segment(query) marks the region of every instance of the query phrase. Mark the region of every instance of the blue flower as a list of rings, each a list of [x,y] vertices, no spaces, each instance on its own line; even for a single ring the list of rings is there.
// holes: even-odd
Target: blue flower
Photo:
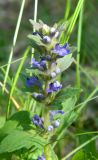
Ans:
[[[52,125],[49,125],[47,130],[50,132],[54,130],[52,129],[54,129]]]
[[[70,49],[69,48],[68,43],[67,43],[63,46],[58,43],[54,46],[56,47],[52,50],[52,54],[53,53],[59,56],[60,57],[62,57],[70,53]]]
[[[55,72],[58,74],[61,72],[60,68],[56,68]]]
[[[54,82],[49,84],[49,88],[47,90],[48,93],[50,93],[58,91],[62,88],[62,84],[61,84],[57,81]]]
[[[60,114],[64,115],[62,114],[66,113],[62,110],[54,110],[50,111],[49,115],[50,113],[49,117],[50,115],[50,121],[52,121],[55,115]]]
[[[41,70],[45,70],[46,68],[46,60],[45,59],[41,59],[41,61],[39,62],[34,59],[36,58],[32,58],[32,66],[33,68]]]
[[[42,156],[38,157],[37,160],[46,160],[45,156],[44,155],[43,153]]]
[[[32,87],[36,86],[42,88],[42,86],[39,80],[36,76],[31,76],[33,77],[27,77],[26,82],[26,86],[28,87]]]
[[[39,101],[44,99],[45,98],[43,94],[39,93],[33,93],[32,95],[35,99]]]
[[[53,126],[55,128],[59,127],[60,123],[60,122],[59,118],[58,120],[54,121]]]
[[[49,36],[43,36],[43,42],[48,43],[50,43],[51,40]]]
[[[39,117],[37,114],[35,114],[32,119],[33,124],[38,127],[43,128],[44,128],[44,119]]]

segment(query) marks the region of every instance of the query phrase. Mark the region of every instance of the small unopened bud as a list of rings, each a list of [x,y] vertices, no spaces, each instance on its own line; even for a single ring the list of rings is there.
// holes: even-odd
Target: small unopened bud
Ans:
[[[60,73],[60,68],[58,68],[54,71],[58,74]]]
[[[54,72],[51,73],[51,78],[52,78],[56,77],[56,73]]]
[[[56,38],[58,38],[59,34],[59,32],[57,31],[54,36]]]
[[[42,28],[43,35],[44,34],[49,34],[49,29],[50,29],[48,25],[44,24]]]
[[[53,125],[55,129],[56,128],[60,125],[60,120],[56,120]]]
[[[33,93],[32,95],[35,99],[39,100],[39,101],[44,99],[44,95],[40,93]]]
[[[43,38],[43,42],[48,43],[50,43],[51,40],[49,36],[44,36]]]
[[[49,127],[48,125],[48,130],[49,132],[53,131],[53,126],[51,124]]]
[[[56,30],[53,26],[50,30],[51,35],[52,34],[56,32]]]

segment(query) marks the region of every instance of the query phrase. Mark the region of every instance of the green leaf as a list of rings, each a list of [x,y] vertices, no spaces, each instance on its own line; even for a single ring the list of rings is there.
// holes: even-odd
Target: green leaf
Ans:
[[[12,121],[11,120],[7,121],[4,125],[3,128],[0,129],[0,141],[7,135],[15,130],[18,124],[18,122],[16,121]]]
[[[88,144],[88,145],[84,147],[85,152],[87,153],[91,153],[93,155],[97,156],[98,152],[97,154],[96,148],[96,144],[95,143],[97,142],[93,141],[92,142]],[[78,137],[80,138],[77,140],[79,140],[79,144],[85,143],[85,142],[94,136],[91,135],[83,135]],[[86,133],[85,130],[84,132]]]
[[[77,114],[74,110],[75,105],[77,101],[77,98],[75,97],[71,98],[69,98],[64,102],[62,104],[63,108],[62,109],[65,113],[66,114],[62,115],[60,126],[58,127],[56,132],[57,136],[58,141],[59,140],[65,132],[68,127],[76,120],[77,116]],[[55,142],[54,145],[55,146],[57,142]]]
[[[75,88],[68,86],[70,87],[67,87],[63,89],[58,93],[56,97],[56,101],[53,101],[52,103],[53,107],[54,105],[57,106],[61,105],[62,102],[71,97],[77,97],[78,95],[81,91],[79,88]]]
[[[31,24],[32,24],[36,31],[37,30],[38,30],[42,28],[42,26],[43,22],[41,20],[40,23],[35,22],[35,21],[31,19],[29,20]]]
[[[28,129],[29,125],[31,124],[30,113],[27,111],[21,111],[17,112],[10,117],[10,120],[15,121],[17,121],[18,125],[19,127],[19,125],[23,127],[25,130]]]
[[[77,152],[72,158],[72,160],[97,160],[97,156],[94,155],[96,154],[92,154],[89,150],[88,152],[84,150],[81,150]]]
[[[62,73],[64,71],[73,63],[74,59],[72,58],[72,54],[69,54],[65,56],[64,57],[59,59],[58,61],[57,59],[57,67],[59,67]]]
[[[5,117],[0,117],[0,128],[2,128],[5,122]]]
[[[87,160],[88,158],[87,154],[85,153],[87,152],[85,152],[81,150],[82,151],[78,151],[72,158],[72,160]]]
[[[17,131],[14,131],[7,136],[1,141],[0,146],[0,154],[8,152],[11,152],[22,149],[23,148],[29,149],[30,148],[34,146],[35,146],[42,149],[44,145],[45,145],[47,141],[41,137],[36,135],[36,133],[32,133],[31,131],[31,133],[19,130],[15,130]]]
[[[38,34],[37,36],[35,35],[30,35],[32,34],[28,35],[28,38],[37,44],[41,46],[46,46],[46,45],[42,43],[41,38]]]
[[[31,122],[29,112],[25,111],[21,111],[19,112],[18,112],[11,116],[9,120],[5,122],[4,126],[0,129],[0,141],[6,136],[16,130],[19,129],[24,130],[22,129],[28,130],[32,127],[30,127]]]

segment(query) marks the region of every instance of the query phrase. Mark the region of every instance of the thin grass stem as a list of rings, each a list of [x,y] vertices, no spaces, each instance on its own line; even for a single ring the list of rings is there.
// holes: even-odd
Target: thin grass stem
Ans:
[[[7,117],[8,117],[10,110],[10,105],[11,101],[10,100],[12,96],[17,82],[19,77],[20,72],[24,63],[27,56],[29,52],[30,48],[28,47],[25,52],[23,57],[24,57],[21,61],[20,65],[19,66],[15,75],[15,77],[13,81],[12,87],[10,92],[8,105],[7,110]]]
[[[95,136],[92,138],[88,140],[82,144],[78,147],[71,151],[68,155],[63,158],[62,159],[62,160],[66,160],[78,151],[90,143],[98,138],[98,134],[97,136]]]
[[[25,3],[26,0],[22,0],[22,4],[21,5],[19,14],[17,22],[15,31],[13,39],[13,44],[12,45],[10,54],[8,62],[8,66],[7,67],[5,76],[3,85],[2,90],[2,92],[4,92],[7,80],[10,68],[10,63],[11,63],[14,51],[14,48],[16,44],[17,39],[20,26],[20,24],[21,22],[24,9]]]
[[[83,16],[83,7],[84,9],[83,5],[84,7],[83,3],[82,5],[79,18],[78,32],[77,41],[77,54],[76,61],[77,59],[76,68],[76,84],[79,89],[81,84],[79,83],[81,83],[80,80],[80,70],[79,66],[80,62],[80,56],[81,44],[82,30]]]

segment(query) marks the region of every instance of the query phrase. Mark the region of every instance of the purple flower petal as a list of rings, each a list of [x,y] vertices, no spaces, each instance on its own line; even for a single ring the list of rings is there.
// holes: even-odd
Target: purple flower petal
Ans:
[[[43,42],[48,43],[50,43],[51,40],[49,36],[44,36],[43,38]]]
[[[32,87],[36,86],[42,88],[42,86],[39,80],[36,76],[33,76],[28,78],[27,76],[26,83],[27,88],[28,87]]]
[[[32,119],[33,124],[38,127],[43,128],[44,128],[43,123],[44,125],[44,119],[39,117],[37,114],[35,114]]]
[[[49,84],[49,88],[47,90],[48,93],[50,93],[58,91],[62,88],[62,84],[61,84],[57,81],[54,82]]]
[[[46,68],[46,60],[42,58],[40,62],[36,61],[35,58],[32,58],[32,67],[36,69],[43,70],[47,69]]]
[[[52,51],[53,53],[58,55],[58,56],[62,57],[70,53],[70,49],[69,48],[68,43],[67,43],[63,46],[58,43],[59,44],[56,44],[54,49]]]
[[[41,93],[33,93],[32,95],[36,100],[40,100],[39,101],[44,99],[44,95]]]

